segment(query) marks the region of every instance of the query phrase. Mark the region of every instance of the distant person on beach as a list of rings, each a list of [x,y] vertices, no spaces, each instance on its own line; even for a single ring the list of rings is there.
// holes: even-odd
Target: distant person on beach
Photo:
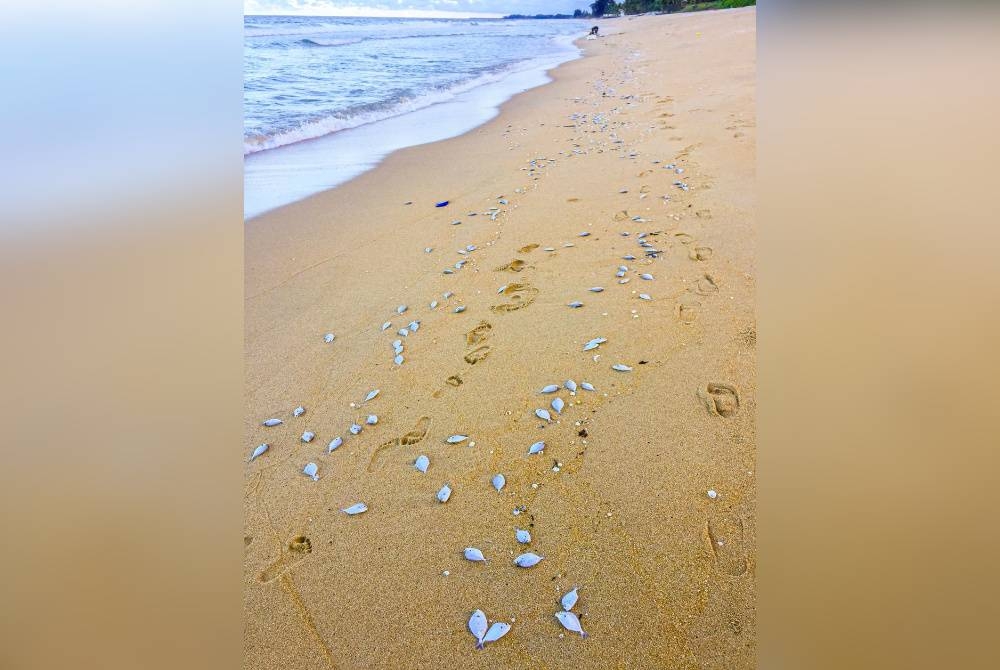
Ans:
[[[598,36],[598,32],[599,28],[598,26],[593,26],[590,31],[589,35],[596,36],[594,37]]]

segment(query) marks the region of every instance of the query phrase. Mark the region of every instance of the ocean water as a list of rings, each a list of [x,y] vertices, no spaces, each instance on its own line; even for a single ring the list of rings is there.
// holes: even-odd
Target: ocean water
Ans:
[[[370,168],[393,150],[460,134],[494,116],[497,106],[514,94],[546,82],[545,71],[580,54],[572,41],[586,34],[590,24],[574,20],[452,20],[263,16],[249,16],[245,18],[244,98],[245,215],[249,217],[341,183]]]

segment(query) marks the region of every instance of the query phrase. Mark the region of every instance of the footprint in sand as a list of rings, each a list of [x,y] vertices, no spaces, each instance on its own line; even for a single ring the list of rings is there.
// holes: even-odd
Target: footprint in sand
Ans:
[[[514,311],[529,306],[536,298],[539,292],[538,288],[522,283],[514,283],[508,285],[501,294],[511,299],[511,302],[490,306],[491,311],[498,313],[504,313]]]
[[[527,266],[526,262],[520,259],[514,259],[506,264],[495,268],[494,271],[500,272],[503,271],[519,272]]]
[[[420,443],[427,435],[431,421],[428,416],[423,416],[418,419],[415,427],[402,436],[388,441],[377,447],[372,454],[368,468],[371,471],[378,456],[384,449],[400,446],[411,446]]]
[[[744,526],[741,519],[734,516],[723,515],[709,519],[707,523],[707,531],[716,564],[728,575],[737,576],[744,574],[747,569],[747,557],[744,542]]]
[[[469,365],[474,365],[484,360],[489,356],[491,349],[490,345],[484,345],[466,354],[463,358]]]
[[[695,211],[696,217],[708,219],[712,218],[711,211],[708,209],[703,209]]]
[[[266,583],[272,581],[293,567],[309,555],[312,551],[312,545],[310,539],[305,536],[298,536],[291,539],[288,543],[286,549],[279,558],[261,573],[258,577],[259,581]]]
[[[719,289],[712,276],[706,273],[703,277],[698,279],[694,290],[697,294],[705,296],[717,293]]]
[[[693,323],[697,319],[701,309],[701,303],[695,301],[679,303],[677,307],[677,315],[680,320],[687,324]]]
[[[623,221],[629,218],[629,214],[628,214],[627,210],[621,210],[614,215],[613,220],[617,222]]]
[[[705,388],[699,389],[698,394],[711,414],[729,418],[734,416],[740,405],[739,393],[734,386],[723,383],[708,383]]]
[[[536,243],[530,243],[518,249],[518,253],[529,253],[534,250],[538,248],[540,245]]]
[[[673,236],[679,240],[682,244],[687,245],[691,244],[695,240],[692,236],[686,233],[682,232],[676,232]]]
[[[453,387],[458,387],[464,383],[462,379],[459,375],[453,375],[448,377],[445,381],[446,384]]]
[[[478,344],[486,340],[489,336],[492,329],[492,325],[482,320],[477,326],[466,334],[467,343],[469,346]]]
[[[705,261],[711,258],[714,250],[710,247],[694,247],[689,250],[689,259],[697,261]]]

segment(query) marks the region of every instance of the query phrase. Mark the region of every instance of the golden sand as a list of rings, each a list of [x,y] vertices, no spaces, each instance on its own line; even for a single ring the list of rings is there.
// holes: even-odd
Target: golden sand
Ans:
[[[461,137],[398,152],[375,169],[344,185],[250,221],[246,227],[246,441],[238,458],[267,441],[271,450],[245,467],[245,655],[248,668],[747,668],[755,665],[754,500],[755,461],[754,166],[755,11],[751,9],[601,21],[602,39],[580,42],[587,56],[556,69],[553,82],[510,100],[496,119]],[[475,608],[513,627],[506,637],[478,652],[465,624]],[[585,640],[564,630],[555,618],[561,596],[576,585]],[[541,387],[571,379],[597,389],[539,395]],[[549,425],[534,416],[557,395],[567,404]],[[523,550],[545,556],[539,565],[523,570],[512,563]],[[354,437],[346,429],[371,413],[380,420]],[[489,562],[471,563],[462,557],[464,547],[479,547]],[[647,259],[637,237],[642,232],[660,257]],[[405,364],[393,364],[394,340],[403,339]],[[515,527],[531,530],[531,546],[515,543]],[[359,501],[370,510],[352,517],[339,510]],[[402,339],[395,331],[418,319],[420,330]],[[431,458],[426,475],[411,465],[420,453]],[[308,461],[320,467],[317,483],[301,473]],[[445,482],[454,490],[446,505],[434,497]],[[496,472],[507,478],[500,494],[489,483]],[[585,353],[582,345],[599,336],[608,341]],[[618,284],[617,266],[627,265],[629,283]],[[544,453],[529,457],[528,446],[542,439]],[[329,455],[325,446],[338,435],[344,445]],[[277,428],[260,425],[270,416],[285,419]],[[445,443],[453,433],[471,436],[460,444]],[[298,439],[306,429],[317,434],[310,444]],[[465,257],[464,268],[442,274]]]

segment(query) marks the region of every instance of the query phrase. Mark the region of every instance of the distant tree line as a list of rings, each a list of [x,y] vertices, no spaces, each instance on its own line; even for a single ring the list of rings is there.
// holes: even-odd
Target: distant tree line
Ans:
[[[503,17],[509,19],[556,19],[583,18],[609,16],[616,16],[622,13],[629,15],[649,13],[671,13],[681,11],[687,12],[714,9],[725,9],[756,5],[756,0],[623,0],[619,3],[614,0],[595,0],[590,6],[591,12],[578,9],[571,15],[565,14],[546,14],[526,15],[514,14]]]

